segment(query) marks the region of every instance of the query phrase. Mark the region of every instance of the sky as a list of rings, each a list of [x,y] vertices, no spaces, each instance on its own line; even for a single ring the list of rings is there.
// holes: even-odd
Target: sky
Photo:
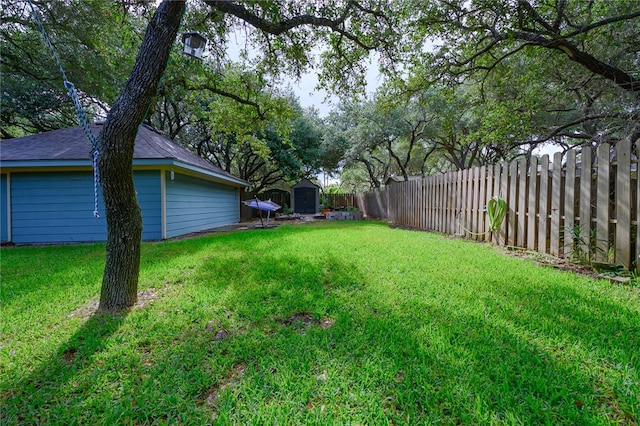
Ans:
[[[339,101],[337,97],[329,94],[324,90],[316,88],[318,82],[317,71],[311,70],[303,75],[300,81],[289,80],[285,85],[289,84],[299,98],[300,103],[303,108],[314,107],[318,110],[321,117],[327,116],[331,109],[336,106]],[[381,84],[382,80],[376,63],[372,61],[369,65],[367,70],[366,77],[367,86],[366,93],[372,95]]]
[[[336,96],[329,95],[327,91],[317,88],[318,82],[318,70],[312,69],[302,75],[299,81],[292,77],[284,81],[281,85],[284,89],[289,85],[299,99],[300,103],[303,108],[315,107],[318,111],[321,117],[326,117],[332,109],[339,101]],[[241,31],[237,31],[229,35],[226,53],[229,59],[235,62],[241,62],[240,53],[242,49],[247,48],[246,36]],[[376,61],[370,60],[365,79],[367,83],[366,94],[373,94],[381,84],[381,80]],[[315,47],[312,55],[316,57],[320,56],[321,50]],[[259,55],[249,46],[249,53],[250,57]]]

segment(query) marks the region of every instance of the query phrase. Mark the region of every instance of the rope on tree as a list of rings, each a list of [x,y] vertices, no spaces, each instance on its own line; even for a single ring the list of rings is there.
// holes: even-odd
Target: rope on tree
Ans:
[[[99,174],[97,164],[99,152],[97,139],[91,130],[90,125],[80,101],[74,85],[67,79],[66,74],[57,55],[49,37],[45,30],[41,17],[31,0],[28,0],[32,13],[47,46],[63,78],[65,88],[67,89],[68,93],[72,100],[81,126],[93,150],[92,155],[92,160],[94,180],[94,217],[99,218],[98,205],[98,196]]]

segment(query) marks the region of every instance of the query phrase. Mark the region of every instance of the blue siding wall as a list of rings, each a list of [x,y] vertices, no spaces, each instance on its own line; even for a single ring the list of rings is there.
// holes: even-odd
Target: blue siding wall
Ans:
[[[12,241],[16,243],[42,243],[102,241],[106,240],[106,224],[101,191],[98,193],[100,218],[93,218],[94,198],[93,177],[91,172],[42,172],[38,173],[11,173]],[[161,239],[161,188],[159,171],[136,171],[134,175],[134,181],[143,216],[143,239]]]
[[[8,232],[9,227],[8,220],[9,220],[7,196],[8,196],[8,178],[6,174],[1,174],[0,177],[0,242],[7,242],[9,237]]]
[[[236,188],[203,180],[188,176],[175,173],[173,182],[170,177],[170,172],[166,174],[166,225],[167,237],[171,237],[204,230],[218,226],[239,222],[239,197]]]
[[[162,240],[162,207],[161,170],[152,170],[150,171],[134,171],[134,184],[136,189],[138,201],[141,207],[143,219],[143,229],[142,240]]]

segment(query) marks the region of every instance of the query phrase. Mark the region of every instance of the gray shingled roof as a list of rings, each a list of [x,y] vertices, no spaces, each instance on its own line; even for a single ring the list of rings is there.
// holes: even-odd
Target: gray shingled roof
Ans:
[[[12,162],[45,161],[86,160],[91,164],[91,146],[82,129],[78,126],[2,141],[0,145],[0,162],[4,162],[6,167]],[[184,147],[163,136],[147,126],[141,125],[137,134],[134,149],[134,160],[173,160],[208,171],[223,178],[227,177],[232,181],[249,184],[208,162]],[[102,131],[102,125],[95,124],[91,126],[93,133],[97,135]]]

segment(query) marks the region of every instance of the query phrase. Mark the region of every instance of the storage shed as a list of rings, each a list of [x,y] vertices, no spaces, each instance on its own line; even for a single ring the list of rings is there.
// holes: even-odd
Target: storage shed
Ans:
[[[320,187],[307,179],[302,179],[301,181],[291,187],[291,195],[292,209],[294,213],[307,214],[316,214],[319,210],[319,193]]]
[[[81,127],[74,127],[3,141],[0,145],[0,241],[18,243],[50,243],[106,241],[106,224],[101,191],[98,186],[98,218],[94,218],[94,183],[90,146]],[[134,181],[143,217],[143,240],[159,240],[239,222],[240,191],[249,184],[213,165],[147,126],[141,126],[136,137],[133,163]],[[97,124],[91,127],[96,136],[101,130],[101,125]]]

